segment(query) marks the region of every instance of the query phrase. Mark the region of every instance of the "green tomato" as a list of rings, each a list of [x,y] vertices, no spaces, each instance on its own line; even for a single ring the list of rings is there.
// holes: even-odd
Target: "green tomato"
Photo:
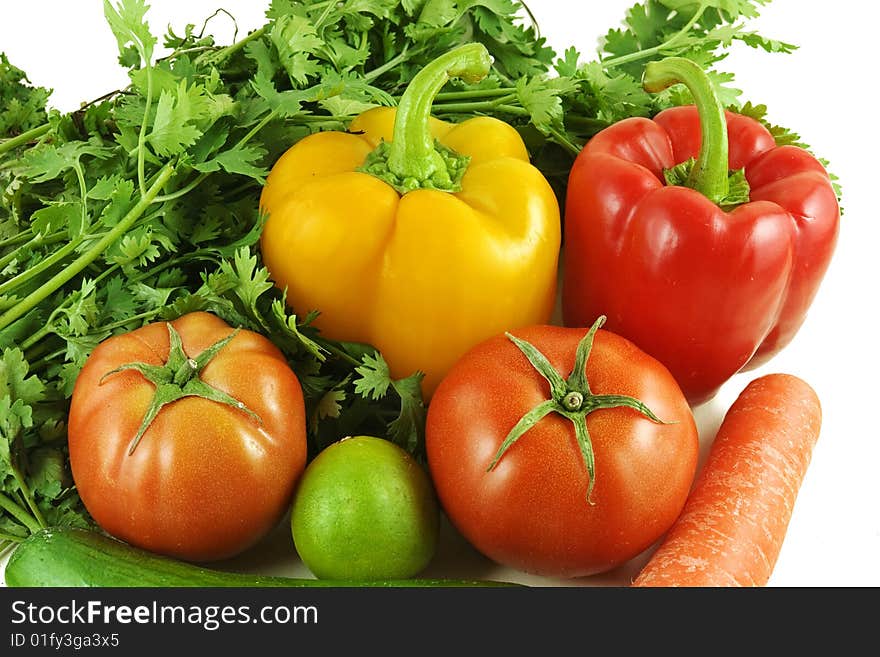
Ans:
[[[386,440],[374,437],[361,436],[343,439],[322,451],[305,470],[294,498],[291,523],[295,546],[305,565],[317,578],[355,581],[409,578],[423,570],[434,556],[439,525],[439,507],[430,481],[424,469],[402,449]]]

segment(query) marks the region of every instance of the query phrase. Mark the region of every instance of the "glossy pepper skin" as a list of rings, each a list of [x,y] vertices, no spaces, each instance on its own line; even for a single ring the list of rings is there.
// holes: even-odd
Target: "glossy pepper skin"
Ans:
[[[321,311],[315,325],[330,339],[369,343],[381,351],[396,378],[424,371],[423,391],[429,396],[447,370],[469,348],[494,334],[522,326],[547,322],[554,306],[561,230],[558,203],[550,186],[537,169],[530,165],[526,148],[514,127],[492,118],[475,118],[454,126],[429,117],[432,98],[450,76],[478,78],[486,74],[491,61],[482,45],[472,44],[456,49],[428,67],[412,82],[399,108],[375,108],[354,119],[347,132],[324,132],[307,137],[288,150],[271,169],[260,204],[269,216],[260,240],[263,259],[277,286],[287,290],[287,302],[300,312]],[[436,163],[435,139],[453,152],[446,154],[467,167],[456,192],[424,187],[444,184],[423,167]],[[384,168],[392,168],[395,146],[402,164],[396,182],[415,189],[402,192],[380,177]],[[389,163],[366,164],[379,175],[359,170],[383,142],[389,142]]]
[[[792,146],[777,147],[772,136],[757,120],[723,111],[709,88],[699,89],[702,73],[690,72],[666,80],[668,71],[649,66],[645,81],[658,89],[680,80],[690,86],[698,105],[668,109],[652,119],[633,118],[621,121],[595,136],[578,156],[570,175],[565,220],[563,311],[566,326],[588,326],[599,314],[607,314],[607,328],[631,340],[670,368],[692,405],[711,399],[728,378],[741,370],[765,363],[791,341],[800,327],[832,257],[838,233],[839,209],[836,195],[824,167],[805,150]],[[729,210],[718,205],[729,172],[743,169],[749,185],[749,200]],[[698,158],[688,182],[699,188],[666,185],[663,172],[691,158]]]

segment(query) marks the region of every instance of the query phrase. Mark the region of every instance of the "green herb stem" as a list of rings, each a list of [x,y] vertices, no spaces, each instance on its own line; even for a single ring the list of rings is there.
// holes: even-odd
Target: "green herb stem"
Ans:
[[[235,148],[240,148],[245,145],[254,137],[277,116],[278,110],[272,110],[265,116],[243,137],[236,143]]]
[[[486,99],[511,96],[515,97],[517,89],[510,87],[494,89],[480,89],[456,92],[442,92],[437,95],[435,99],[435,105],[441,104],[448,101],[456,101],[478,99]]]
[[[212,62],[216,65],[218,65],[242,49],[249,43],[255,40],[263,37],[266,33],[266,26],[250,33],[240,40],[230,45],[223,48],[215,53],[212,57]]]
[[[483,101],[479,102],[453,103],[447,103],[441,104],[434,108],[436,114],[461,114],[482,113],[486,114],[497,113],[503,113],[518,116],[527,117],[531,116],[530,112],[524,108],[497,102],[498,101]]]
[[[110,276],[118,270],[122,268],[122,266],[118,264],[111,265],[113,266],[102,269],[101,273],[93,281],[96,285],[105,279]]]
[[[198,176],[185,186],[171,193],[155,197],[151,203],[161,203],[182,197],[189,193],[195,189],[210,176],[210,172],[201,172]]]
[[[83,168],[79,160],[78,159],[74,162],[73,169],[76,175],[80,191],[81,207],[81,230],[84,232],[88,224],[87,195],[87,190]]]
[[[505,104],[497,105],[494,107],[497,111],[512,115],[524,117],[531,117],[531,112],[524,108]]]
[[[411,52],[406,46],[397,56],[396,56],[379,66],[364,74],[364,79],[368,84],[371,83],[389,71],[395,68],[420,52],[423,49],[417,49]]]
[[[37,344],[48,335],[54,332],[54,326],[51,320],[44,325],[44,326],[29,336],[20,344],[20,348],[25,351],[31,348]]]
[[[16,246],[20,245],[32,239],[34,233],[30,230],[24,230],[16,234],[6,238],[0,241],[0,249]]]
[[[28,514],[26,510],[4,494],[0,492],[0,507],[10,514],[14,518],[27,528],[31,533],[35,533],[41,529],[41,525],[37,522],[35,518]]]
[[[29,354],[26,355],[27,360],[29,361],[31,370],[36,372],[41,370],[45,366],[49,365],[58,358],[64,355],[68,349],[62,348],[48,354],[42,357],[38,360],[33,360],[33,357]]]
[[[81,272],[118,239],[125,234],[150,205],[161,189],[174,173],[174,167],[167,163],[160,171],[155,181],[139,201],[118,223],[90,248],[39,288],[23,299],[0,316],[0,330],[5,328],[28,312]]]
[[[549,131],[553,139],[553,141],[563,147],[575,156],[579,155],[582,149],[583,148],[574,143],[562,132],[555,128],[550,128]]]
[[[608,69],[618,67],[636,61],[653,57],[669,49],[673,44],[687,35],[702,16],[708,6],[706,3],[702,3],[696,11],[691,19],[677,32],[664,42],[655,46],[616,57],[609,58],[601,61],[603,67]]]
[[[81,238],[69,242],[64,246],[56,251],[51,255],[43,259],[32,267],[22,272],[16,276],[0,284],[0,296],[18,288],[61,262],[74,253],[82,242]]]
[[[155,309],[131,316],[119,321],[102,325],[100,332],[90,332],[89,335],[93,335],[115,330],[119,328],[124,328],[134,322],[138,322],[155,318],[162,313],[165,309],[163,306]]]
[[[584,129],[588,131],[592,134],[596,133],[612,124],[607,121],[596,118],[584,116],[569,115],[565,117],[566,126]]]
[[[330,341],[323,340],[317,337],[315,341],[323,348],[334,356],[352,366],[356,367],[362,365],[361,361],[353,357]]]
[[[39,527],[43,528],[47,526],[45,519],[34,499],[33,494],[24,477],[17,467],[13,467],[12,472],[19,487],[19,492],[24,499]]]
[[[8,254],[0,258],[0,271],[2,271],[8,264],[12,262],[24,251],[25,251],[39,241],[39,236],[35,236],[15,249],[11,250]]]
[[[75,295],[68,295],[53,311],[44,325],[37,331],[22,342],[21,347],[24,350],[28,350],[38,343],[47,336],[56,332],[54,322],[56,316],[63,312],[65,308],[73,302]],[[118,263],[103,269],[93,280],[95,286],[122,267]],[[27,354],[27,360],[31,361],[33,356],[32,354]]]
[[[296,115],[293,120],[292,123],[317,124],[327,124],[342,123],[346,124],[351,121],[352,116],[348,115],[328,115],[316,115],[312,116],[306,115]]]
[[[138,141],[137,154],[138,184],[142,196],[146,195],[145,166],[146,140],[146,128],[152,101],[152,79],[151,68],[148,62],[146,75],[147,79],[147,86],[144,116],[139,133]]]
[[[13,150],[23,145],[40,138],[51,130],[51,124],[47,123],[27,131],[7,140],[0,142],[0,155]]]

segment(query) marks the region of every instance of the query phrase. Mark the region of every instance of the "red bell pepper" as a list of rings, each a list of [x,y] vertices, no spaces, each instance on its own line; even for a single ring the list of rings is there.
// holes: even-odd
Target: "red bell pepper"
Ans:
[[[653,119],[633,118],[616,123],[595,136],[580,153],[570,174],[565,219],[563,314],[567,326],[588,326],[600,315],[607,315],[607,328],[628,338],[669,367],[692,405],[708,400],[734,373],[766,362],[792,340],[801,325],[830,262],[837,241],[840,213],[836,195],[824,166],[805,150],[791,145],[777,147],[771,133],[756,120],[724,110],[703,70],[687,59],[671,58],[647,65],[644,81],[646,89],[655,93],[681,81],[690,89],[696,105],[666,109]]]

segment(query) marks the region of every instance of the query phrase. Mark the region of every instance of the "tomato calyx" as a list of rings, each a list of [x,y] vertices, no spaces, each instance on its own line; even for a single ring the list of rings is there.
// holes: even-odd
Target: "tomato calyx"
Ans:
[[[596,333],[606,320],[605,316],[600,316],[578,345],[574,367],[566,380],[534,345],[507,332],[506,337],[516,345],[532,365],[550,384],[551,398],[540,403],[523,415],[510,431],[496,453],[487,470],[492,472],[509,448],[544,417],[554,412],[570,420],[575,430],[575,435],[588,475],[587,503],[593,505],[592,497],[595,481],[595,459],[590,436],[586,423],[586,416],[597,410],[624,407],[632,408],[654,422],[664,424],[643,402],[631,396],[611,394],[596,395],[592,392],[586,374],[586,366]]]
[[[226,405],[247,414],[259,424],[263,424],[260,417],[239,400],[204,382],[199,375],[211,360],[240,332],[237,328],[227,336],[211,345],[194,358],[188,357],[183,348],[181,337],[171,324],[167,323],[170,342],[169,355],[164,365],[159,366],[141,362],[128,363],[106,373],[100,380],[100,385],[111,375],[128,370],[136,370],[155,386],[155,393],[138,431],[129,444],[128,455],[133,454],[143,436],[161,410],[167,405],[185,397],[198,397]]]

